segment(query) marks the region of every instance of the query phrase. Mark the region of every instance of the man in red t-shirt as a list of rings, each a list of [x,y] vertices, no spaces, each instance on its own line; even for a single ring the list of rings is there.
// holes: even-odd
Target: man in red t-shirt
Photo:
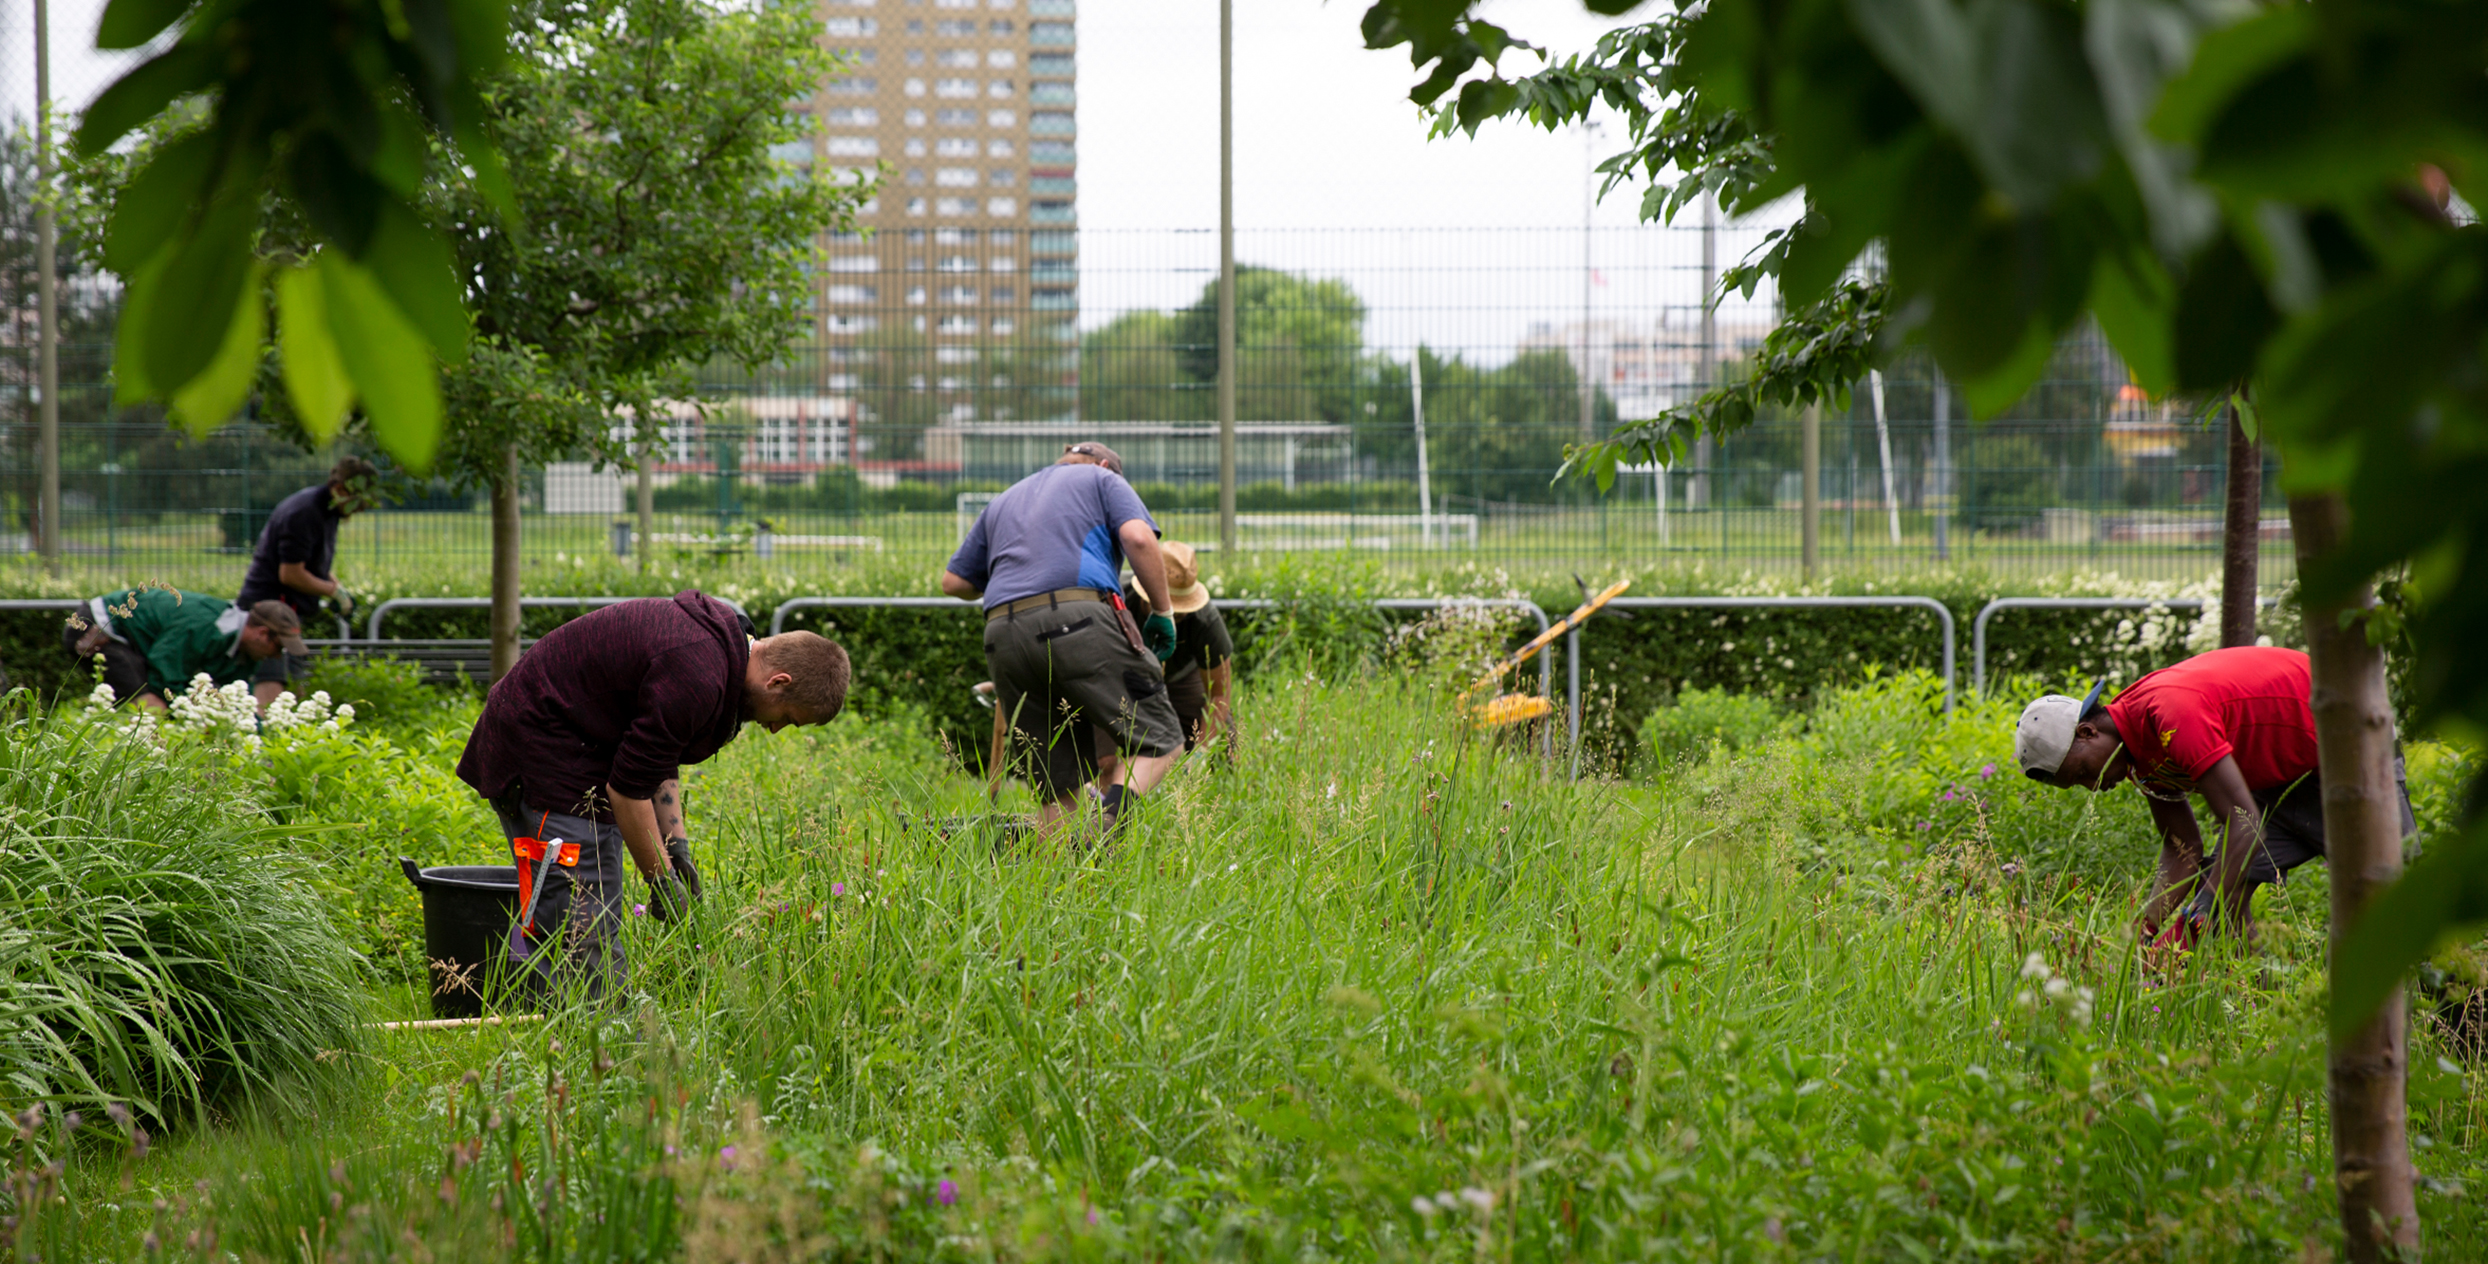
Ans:
[[[2209,652],[2144,676],[2103,707],[2096,684],[2084,701],[2051,694],[2028,705],[2017,726],[2014,753],[2027,776],[2051,785],[2106,790],[2130,778],[2145,796],[2162,839],[2157,889],[2144,911],[2145,932],[2156,937],[2172,911],[2187,903],[2179,935],[2199,934],[2215,916],[2251,933],[2250,901],[2256,885],[2280,882],[2286,872],[2324,852],[2324,829],[2308,657],[2295,649],[2240,647]],[[2226,828],[2210,884],[2197,883],[2206,867],[2203,839],[2187,794],[2200,794]],[[2402,816],[2405,837],[2416,828],[2404,786]]]

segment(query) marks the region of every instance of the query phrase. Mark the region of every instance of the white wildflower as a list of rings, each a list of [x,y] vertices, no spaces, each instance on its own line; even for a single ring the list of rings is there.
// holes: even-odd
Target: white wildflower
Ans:
[[[2020,971],[2021,978],[2041,981],[2049,980],[2053,974],[2042,953],[2034,951],[2028,955]]]

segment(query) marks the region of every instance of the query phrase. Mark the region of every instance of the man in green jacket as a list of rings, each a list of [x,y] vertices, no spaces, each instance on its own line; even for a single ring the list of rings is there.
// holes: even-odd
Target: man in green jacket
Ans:
[[[64,646],[76,659],[102,658],[104,680],[119,702],[135,696],[146,706],[165,708],[167,699],[186,691],[192,678],[203,672],[219,685],[251,678],[255,700],[263,710],[287,684],[286,655],[307,655],[298,615],[282,601],[264,600],[245,610],[219,598],[173,589],[127,589],[88,600],[86,609],[71,616],[64,630]]]

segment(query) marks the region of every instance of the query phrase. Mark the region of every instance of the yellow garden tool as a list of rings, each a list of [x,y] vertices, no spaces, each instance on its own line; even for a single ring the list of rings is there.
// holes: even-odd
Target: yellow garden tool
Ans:
[[[1506,675],[1564,635],[1583,624],[1603,606],[1626,591],[1632,582],[1627,578],[1586,599],[1583,604],[1489,670],[1460,695],[1463,701],[1482,692],[1496,690]],[[1539,694],[1497,694],[1474,710],[1474,718],[1483,727],[1499,727],[1544,717],[1555,709],[1552,700]]]

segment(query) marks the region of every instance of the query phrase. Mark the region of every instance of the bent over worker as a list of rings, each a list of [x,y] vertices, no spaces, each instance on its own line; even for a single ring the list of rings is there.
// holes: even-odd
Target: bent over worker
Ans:
[[[2027,777],[2052,785],[2106,790],[2130,779],[2144,795],[2162,840],[2155,894],[2143,912],[2146,935],[2186,943],[2220,923],[2251,934],[2251,896],[2259,885],[2281,882],[2289,871],[2326,851],[2309,660],[2300,651],[2270,647],[2239,647],[2212,651],[2146,675],[2104,706],[2096,684],[2084,700],[2050,694],[2028,705],[2017,724],[2014,752]],[[2200,795],[2222,823],[2220,850],[2209,863],[2188,795]],[[2405,837],[2416,830],[2406,784],[2400,785],[2400,813]],[[2398,756],[2395,781],[2405,781]]]
[[[104,682],[119,702],[135,698],[143,705],[161,710],[202,673],[219,686],[250,678],[256,702],[263,711],[283,689],[289,675],[284,655],[308,656],[297,615],[281,601],[263,601],[245,609],[209,595],[166,589],[132,589],[95,597],[64,626],[64,647],[77,660],[101,658]]]
[[[1041,800],[1040,830],[1050,830],[1075,805],[1077,792],[1094,772],[1090,743],[1091,726],[1105,727],[1131,765],[1127,779],[1106,791],[1104,810],[1109,831],[1162,779],[1182,749],[1182,737],[1160,665],[1175,649],[1176,635],[1154,521],[1131,485],[1115,472],[1121,461],[1103,444],[1085,443],[1069,448],[1058,462],[1019,481],[986,506],[940,578],[942,591],[964,599],[981,598],[986,618],[984,642],[998,705],[1011,724]],[[1122,597],[1120,575],[1126,555],[1148,603],[1145,623],[1136,622]]]
[[[379,503],[377,468],[362,458],[347,456],[336,462],[326,483],[297,491],[276,504],[259,536],[236,604],[248,606],[263,600],[281,600],[306,619],[317,616],[322,598],[331,601],[340,615],[351,616],[355,604],[333,576],[339,529],[344,520]]]
[[[650,885],[649,910],[662,919],[678,915],[702,890],[688,838],[679,771],[715,755],[749,720],[771,730],[828,722],[842,710],[851,671],[843,648],[815,634],[797,631],[754,641],[748,621],[730,605],[695,590],[614,604],[564,624],[539,640],[492,689],[458,766],[458,776],[490,801],[511,844],[521,884],[521,909],[508,938],[511,960],[539,990],[572,964],[585,973],[590,996],[623,983],[627,964],[616,934],[625,905],[624,855]]]
[[[1181,541],[1163,540],[1160,545],[1177,636],[1176,648],[1163,665],[1167,693],[1183,736],[1186,754],[1224,737],[1220,752],[1231,759],[1235,744],[1231,707],[1234,648],[1232,637],[1199,574],[1194,549]],[[1098,729],[1096,759],[1099,771],[1092,793],[1103,795],[1123,774],[1110,732]],[[1127,601],[1137,604],[1146,599],[1135,587],[1127,590]]]

